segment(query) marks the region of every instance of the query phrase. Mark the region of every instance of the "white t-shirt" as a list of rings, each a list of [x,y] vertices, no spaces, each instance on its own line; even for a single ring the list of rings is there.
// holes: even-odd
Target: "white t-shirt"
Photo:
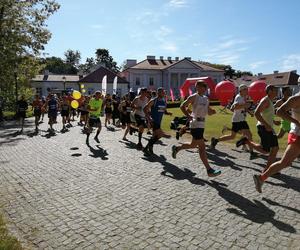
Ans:
[[[205,126],[205,116],[207,115],[208,111],[209,102],[207,97],[205,96],[200,96],[200,95],[196,93],[192,96],[195,96],[194,103],[193,101],[192,108],[192,116],[193,118],[191,122],[190,123],[190,128],[204,128]]]
[[[300,127],[298,127],[295,123],[291,123],[291,128],[290,133],[296,134],[296,135],[300,136]],[[300,108],[294,109],[296,108],[292,109],[292,117],[297,120],[300,121]],[[297,94],[297,96],[300,96],[300,94]]]
[[[246,117],[246,110],[244,109],[237,109],[235,110],[234,110],[232,118],[232,122],[238,122],[245,121]],[[241,105],[242,103],[242,105],[246,103],[246,101],[244,97],[243,97],[239,94],[235,97],[233,105],[237,105],[235,104]]]
[[[148,98],[146,98],[143,100],[142,101],[140,97],[136,97],[136,99],[135,104],[137,108],[136,107],[135,114],[141,116],[141,117],[145,117],[145,114],[143,110],[146,105],[148,102]]]

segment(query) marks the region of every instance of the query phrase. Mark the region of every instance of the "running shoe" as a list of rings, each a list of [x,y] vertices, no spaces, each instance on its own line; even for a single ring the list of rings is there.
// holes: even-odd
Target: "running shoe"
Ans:
[[[216,138],[212,137],[211,140],[210,148],[213,149],[215,149],[216,145],[217,145],[218,141]]]
[[[262,188],[263,182],[260,177],[260,175],[253,175],[253,178],[256,190],[260,193],[262,193]]]
[[[211,168],[207,170],[207,173],[209,177],[215,177],[221,174],[221,171],[220,170],[216,170],[212,168]]]
[[[176,159],[177,149],[177,148],[174,144],[172,147],[172,158]]]
[[[258,154],[255,152],[251,151],[250,154],[250,158],[248,159],[253,160],[257,158],[258,158]]]
[[[242,137],[241,139],[236,142],[236,147],[239,147],[245,144],[247,144],[245,143],[249,140],[245,137]]]
[[[180,135],[178,130],[176,133],[176,139],[179,140]]]

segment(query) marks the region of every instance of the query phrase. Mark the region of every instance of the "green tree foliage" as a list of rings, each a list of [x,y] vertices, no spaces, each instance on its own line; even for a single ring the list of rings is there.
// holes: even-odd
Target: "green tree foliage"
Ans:
[[[0,84],[0,92],[11,93],[8,95],[13,95],[15,86],[16,79],[18,80],[19,86],[25,86],[30,80],[40,69],[40,63],[36,58],[44,48],[44,45],[49,41],[51,34],[46,28],[46,21],[49,17],[51,15],[59,9],[59,5],[53,0],[33,0],[29,1],[13,0],[1,0],[0,3]]]
[[[96,60],[95,58],[96,64],[104,64],[105,67],[117,73],[118,71],[119,73],[119,69],[116,62],[114,61],[113,57],[109,54],[109,50],[105,49],[97,49],[95,53],[96,55]]]
[[[64,53],[65,59],[65,63],[77,69],[78,69],[80,62],[81,57],[81,53],[77,50],[75,51],[70,49],[68,50]]]
[[[233,69],[231,65],[217,64],[207,62],[203,61],[200,61],[200,63],[213,67],[219,69],[224,70],[224,76],[227,78],[231,78],[231,79],[235,77],[239,78],[243,75],[246,75],[253,76],[252,72],[248,71],[242,71]]]

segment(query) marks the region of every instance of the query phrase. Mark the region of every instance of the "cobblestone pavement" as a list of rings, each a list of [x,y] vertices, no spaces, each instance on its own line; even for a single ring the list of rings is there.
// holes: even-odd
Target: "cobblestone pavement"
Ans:
[[[96,143],[92,138],[89,146],[85,144],[85,137],[79,126],[73,126],[67,134],[58,132],[52,137],[46,133],[46,123],[41,124],[42,131],[36,136],[33,132],[33,120],[29,119],[23,135],[16,134],[17,128],[12,126],[0,130],[0,209],[8,220],[10,231],[19,237],[24,246],[33,249],[205,249],[300,249],[300,162],[294,163],[292,168],[285,169],[280,177],[270,178],[264,186],[263,194],[257,193],[254,188],[252,175],[261,171],[265,160],[259,159],[250,162],[248,154],[235,149],[225,144],[218,146],[216,150],[208,152],[211,164],[223,170],[223,174],[216,178],[208,178],[196,151],[180,151],[176,160],[171,158],[170,151],[172,144],[177,142],[173,139],[165,139],[153,148],[157,155],[149,158],[143,156],[142,152],[136,150],[133,143],[120,141],[123,131],[117,129],[113,131],[104,128],[100,135],[101,143]],[[134,142],[138,141],[136,136],[128,136]],[[62,125],[56,124],[57,129]]]

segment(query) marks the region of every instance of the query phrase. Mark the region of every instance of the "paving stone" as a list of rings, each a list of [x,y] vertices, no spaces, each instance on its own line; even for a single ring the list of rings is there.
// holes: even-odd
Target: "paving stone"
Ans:
[[[90,145],[85,145],[85,136],[81,132],[81,127],[74,126],[65,134],[58,132],[52,137],[47,136],[47,119],[40,127],[42,131],[36,136],[32,136],[33,120],[28,119],[23,135],[15,134],[16,129],[12,124],[0,129],[0,209],[6,217],[10,231],[18,237],[23,245],[31,249],[222,249],[298,249],[300,236],[299,199],[300,183],[300,164],[297,160],[292,167],[283,170],[280,177],[269,178],[263,188],[263,194],[258,194],[254,188],[252,175],[260,172],[266,160],[262,158],[249,161],[249,154],[236,149],[230,144],[218,144],[216,151],[208,150],[208,157],[211,164],[222,170],[222,175],[214,179],[206,177],[206,171],[195,150],[181,151],[175,161],[170,154],[172,145],[179,142],[173,139],[161,139],[162,143],[154,146],[155,157],[146,157],[129,143],[120,141],[124,132],[118,129],[113,132],[103,128],[100,135],[100,145],[91,138]],[[137,142],[137,136],[128,136],[133,142]],[[60,120],[54,127],[61,127]]]

